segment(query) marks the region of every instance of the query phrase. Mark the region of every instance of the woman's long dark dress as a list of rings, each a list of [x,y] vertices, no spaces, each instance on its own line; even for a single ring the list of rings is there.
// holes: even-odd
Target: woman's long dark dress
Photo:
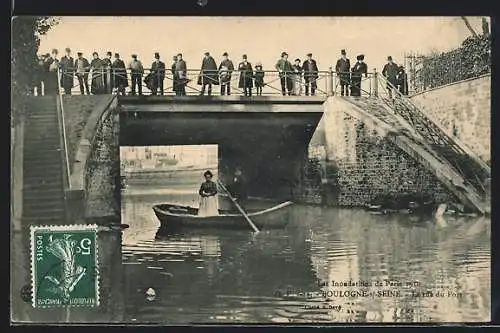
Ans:
[[[97,58],[98,59],[93,59],[90,65],[92,71],[91,92],[93,94],[103,94],[105,89],[104,80],[104,69],[103,64],[101,59]]]

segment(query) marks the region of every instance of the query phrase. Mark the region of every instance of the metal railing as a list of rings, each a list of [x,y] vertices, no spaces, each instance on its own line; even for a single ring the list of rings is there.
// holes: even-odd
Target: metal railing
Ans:
[[[378,75],[379,98],[399,116],[405,120],[419,135],[439,153],[439,157],[447,160],[450,165],[463,176],[464,179],[480,193],[487,194],[484,185],[485,180],[491,178],[491,171],[489,166],[483,161],[470,149],[463,144],[458,138],[450,136],[438,120],[420,110],[407,96],[402,94],[397,88],[382,75]]]
[[[276,96],[281,95],[304,96],[308,95],[325,96],[330,96],[341,93],[341,85],[343,81],[347,82],[348,90],[350,95],[356,75],[351,72],[337,73],[332,70],[302,73],[298,74],[291,72],[280,72],[273,70],[254,71],[250,73],[237,70],[231,71],[229,80],[223,82],[220,70],[209,70],[189,69],[184,72],[184,76],[181,80],[169,70],[161,73],[150,69],[144,69],[144,73],[136,74],[140,85],[133,86],[132,74],[130,70],[116,69],[114,68],[93,70],[81,75],[83,81],[87,80],[90,94],[95,94],[154,95],[183,95],[192,96],[201,95],[203,91],[204,95],[208,95],[209,84],[203,90],[204,82],[211,82],[211,95],[222,95],[221,89],[224,82],[226,95],[228,86],[231,95],[245,95],[245,82],[251,90],[252,96]],[[362,74],[359,79],[361,87],[361,96],[370,96],[373,91],[373,73]],[[71,90],[71,94],[81,94],[83,88],[83,94],[87,93],[86,89],[82,86],[74,71],[65,71],[60,74],[73,78]],[[183,87],[185,94],[175,90]]]
[[[68,146],[67,142],[68,142],[66,130],[65,115],[63,98],[61,92],[61,83],[62,73],[58,70],[57,80],[58,78],[58,84],[59,90],[58,99],[60,106],[60,112],[59,117],[61,121],[60,125],[62,128],[61,132],[63,137],[62,139],[64,158],[65,167],[62,169],[65,169],[65,181],[67,181],[67,185],[68,189],[71,189],[70,172],[71,174],[68,152]]]

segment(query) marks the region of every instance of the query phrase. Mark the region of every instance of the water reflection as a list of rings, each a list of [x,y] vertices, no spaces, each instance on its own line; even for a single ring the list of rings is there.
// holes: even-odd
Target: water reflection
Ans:
[[[160,323],[165,324],[254,322],[258,323],[373,322],[490,321],[490,220],[481,218],[475,220],[447,218],[446,227],[429,218],[417,219],[402,215],[385,216],[373,215],[361,210],[335,209],[324,209],[316,207],[293,207],[291,220],[285,229],[262,232],[256,236],[244,231],[194,231],[165,235],[158,232],[159,223],[151,210],[152,205],[166,201],[192,205],[196,196],[188,193],[163,191],[160,195],[125,195],[122,201],[122,219],[131,227],[124,232],[122,255],[126,280],[124,320],[128,322]],[[403,287],[378,286],[358,287],[339,287],[318,285],[318,281],[360,281],[371,282],[389,280],[403,282]],[[330,296],[339,290],[373,292],[401,290],[400,296],[349,297]],[[423,294],[426,290],[449,292],[463,297],[414,297],[416,292]],[[145,293],[151,287],[156,293],[154,300],[148,300]],[[406,282],[415,282],[410,288]]]

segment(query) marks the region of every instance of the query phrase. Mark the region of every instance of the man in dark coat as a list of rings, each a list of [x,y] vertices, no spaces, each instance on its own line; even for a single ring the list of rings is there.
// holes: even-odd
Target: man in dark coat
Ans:
[[[125,95],[125,89],[128,85],[128,80],[127,76],[126,67],[124,61],[120,59],[120,55],[116,52],[114,55],[115,58],[112,64],[114,89],[115,88],[116,88],[119,95],[120,94]]]
[[[345,49],[341,49],[341,58],[337,60],[336,66],[335,69],[336,73],[340,80],[341,94],[341,96],[345,96],[343,95],[349,96],[349,91],[350,71],[351,67],[350,64],[350,60],[346,57],[346,53]]]
[[[102,59],[103,76],[104,84],[104,91],[107,95],[108,94],[112,93],[112,91],[114,84],[112,81],[113,80],[113,76],[111,75],[112,61],[112,52],[108,51],[106,54],[106,58]]]
[[[364,64],[364,55],[358,55],[357,57],[357,61],[353,68],[352,69],[352,79],[351,92],[351,96],[361,96],[361,86],[362,74],[365,74],[365,77],[367,77],[367,66],[365,62]]]
[[[388,59],[388,63],[384,65],[382,72],[382,73],[386,78],[388,82],[387,87],[389,98],[392,98],[392,89],[391,85],[397,88],[397,75],[399,70],[399,66],[395,63],[393,61],[392,57],[388,55],[387,61]]]
[[[288,55],[286,52],[282,52],[281,57],[278,61],[275,67],[279,74],[280,78],[282,95],[285,96],[288,92],[288,96],[292,94],[293,85],[294,71],[292,64],[288,60]]]
[[[240,203],[240,205],[248,198],[248,194],[247,183],[246,179],[244,176],[240,167],[236,167],[232,181],[228,187],[228,190],[233,197]]]
[[[61,58],[60,63],[60,68],[61,72],[60,83],[62,88],[63,88],[66,95],[71,95],[71,90],[74,85],[74,60],[71,56],[71,51],[69,48],[65,48],[66,55]]]
[[[216,63],[214,59],[209,52],[205,52],[201,67],[201,72],[198,78],[197,84],[203,86],[199,95],[203,96],[205,92],[206,86],[208,86],[208,96],[211,96],[212,92],[212,85],[219,85],[219,80],[218,69]]]
[[[397,75],[398,89],[402,95],[408,95],[408,86],[407,75],[405,71],[403,66],[401,66],[400,65],[399,70]]]
[[[181,53],[180,52],[177,56],[177,60],[175,66],[175,70],[177,77],[178,82],[177,83],[176,91],[176,95],[181,96],[185,96],[186,94],[185,87],[190,80],[188,79],[187,74],[187,63],[184,61]]]
[[[247,56],[245,53],[242,57],[242,62],[238,65],[238,69],[240,73],[239,82],[239,88],[245,89],[244,90],[244,96],[248,96],[251,97],[252,95],[253,81],[253,69],[251,64],[247,60]]]
[[[317,85],[316,81],[318,77],[318,69],[316,61],[312,57],[312,53],[307,53],[307,60],[304,61],[302,67],[304,76],[305,86],[305,95],[308,96],[309,94],[309,87],[312,96],[314,96]]]
[[[57,49],[53,49],[51,53],[47,58],[45,62],[44,69],[45,73],[44,82],[44,95],[57,95],[59,92],[58,75],[57,75],[59,68],[59,60],[57,59],[58,51]]]
[[[224,51],[223,55],[223,59],[219,67],[219,76],[221,87],[221,96],[226,95],[224,94],[230,95],[231,89],[231,75],[234,68],[233,62],[228,58],[228,53]]]
[[[164,90],[165,68],[165,63],[161,61],[160,60],[160,56],[158,52],[156,52],[154,56],[155,56],[155,61],[152,63],[151,68],[151,85],[152,95],[157,95],[158,87],[160,91],[160,95],[164,95]]]
[[[74,67],[75,67],[76,74],[79,84],[80,91],[82,95],[86,94],[89,95],[90,93],[88,82],[89,75],[90,71],[90,64],[86,58],[84,58],[82,52],[78,52]]]
[[[177,57],[175,54],[172,59],[171,69],[172,79],[172,88],[173,92],[177,95],[176,91],[178,83],[178,76],[176,72],[176,69]]]

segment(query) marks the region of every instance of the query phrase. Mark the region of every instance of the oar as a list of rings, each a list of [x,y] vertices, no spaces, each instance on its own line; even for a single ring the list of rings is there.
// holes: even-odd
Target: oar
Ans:
[[[240,212],[245,218],[250,225],[256,233],[259,233],[259,230],[251,220],[242,208],[233,197],[230,193],[220,181],[217,181],[220,186],[229,197],[233,203]]]

